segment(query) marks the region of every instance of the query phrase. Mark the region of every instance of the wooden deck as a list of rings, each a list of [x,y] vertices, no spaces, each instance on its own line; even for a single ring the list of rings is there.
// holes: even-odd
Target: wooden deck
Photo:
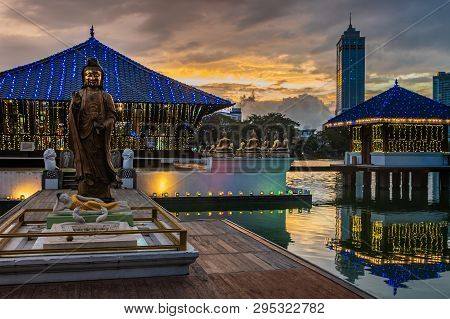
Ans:
[[[40,284],[27,284],[19,286],[0,286],[0,298],[184,298],[349,298],[371,297],[347,285],[342,281],[324,273],[299,258],[268,242],[227,222],[219,221],[194,221],[182,223],[188,231],[188,241],[199,251],[200,256],[191,267],[190,275],[186,276],[92,281]],[[130,206],[137,207],[149,206],[148,198],[136,191],[124,190],[115,190],[113,196],[118,200],[128,200]],[[53,205],[56,192],[44,191],[37,197],[31,200],[29,206],[35,208],[49,208]]]

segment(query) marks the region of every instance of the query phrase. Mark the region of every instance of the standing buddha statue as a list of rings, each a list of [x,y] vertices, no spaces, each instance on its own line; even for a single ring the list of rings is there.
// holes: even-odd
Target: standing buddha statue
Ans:
[[[81,89],[73,93],[69,109],[69,148],[74,152],[74,164],[76,171],[76,177],[78,181],[78,194],[84,196],[99,198],[105,201],[111,201],[110,183],[111,184],[117,181],[117,176],[111,160],[111,149],[110,144],[116,116],[115,106],[111,95],[103,90],[103,83],[104,73],[97,59],[93,58],[89,58],[82,72],[83,85]]]

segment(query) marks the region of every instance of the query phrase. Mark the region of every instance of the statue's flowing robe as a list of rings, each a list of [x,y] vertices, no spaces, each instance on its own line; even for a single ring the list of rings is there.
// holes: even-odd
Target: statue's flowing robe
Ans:
[[[109,185],[117,180],[116,174],[111,159],[111,148],[110,143],[116,117],[116,113],[113,100],[111,95],[100,89],[96,92],[87,88],[82,88],[79,92],[81,99],[81,103],[75,103],[73,97],[69,109],[69,148],[74,152],[74,164],[76,171],[76,176],[79,181],[78,193],[81,195],[90,196],[101,198],[110,198],[110,194]],[[97,131],[94,127],[94,120],[105,125],[105,129]],[[95,103],[95,107],[91,106]]]

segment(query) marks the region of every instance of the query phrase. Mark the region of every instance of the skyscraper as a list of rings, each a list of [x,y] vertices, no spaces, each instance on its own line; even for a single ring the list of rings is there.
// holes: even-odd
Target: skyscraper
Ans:
[[[433,98],[434,100],[450,106],[450,73],[440,72],[438,72],[436,76],[433,76]]]
[[[361,37],[359,31],[352,27],[350,13],[350,23],[348,28],[342,35],[336,46],[337,48],[337,60],[336,79],[337,83],[336,94],[336,114],[339,114],[364,101],[365,93],[365,37]]]

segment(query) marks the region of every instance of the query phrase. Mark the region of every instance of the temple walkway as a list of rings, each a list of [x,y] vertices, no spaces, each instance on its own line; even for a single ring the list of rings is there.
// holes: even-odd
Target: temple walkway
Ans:
[[[0,286],[0,298],[184,298],[345,298],[370,298],[370,296],[313,266],[302,259],[232,223],[221,221],[192,221],[181,223],[188,231],[188,240],[199,252],[200,256],[190,269],[190,274],[186,276],[161,277],[130,279],[87,281],[39,284],[27,284],[19,286]],[[115,190],[113,196],[118,200],[128,200],[132,207],[150,207],[149,198],[139,192],[132,190]],[[57,191],[43,191],[26,205],[34,208],[47,209],[53,206]]]

